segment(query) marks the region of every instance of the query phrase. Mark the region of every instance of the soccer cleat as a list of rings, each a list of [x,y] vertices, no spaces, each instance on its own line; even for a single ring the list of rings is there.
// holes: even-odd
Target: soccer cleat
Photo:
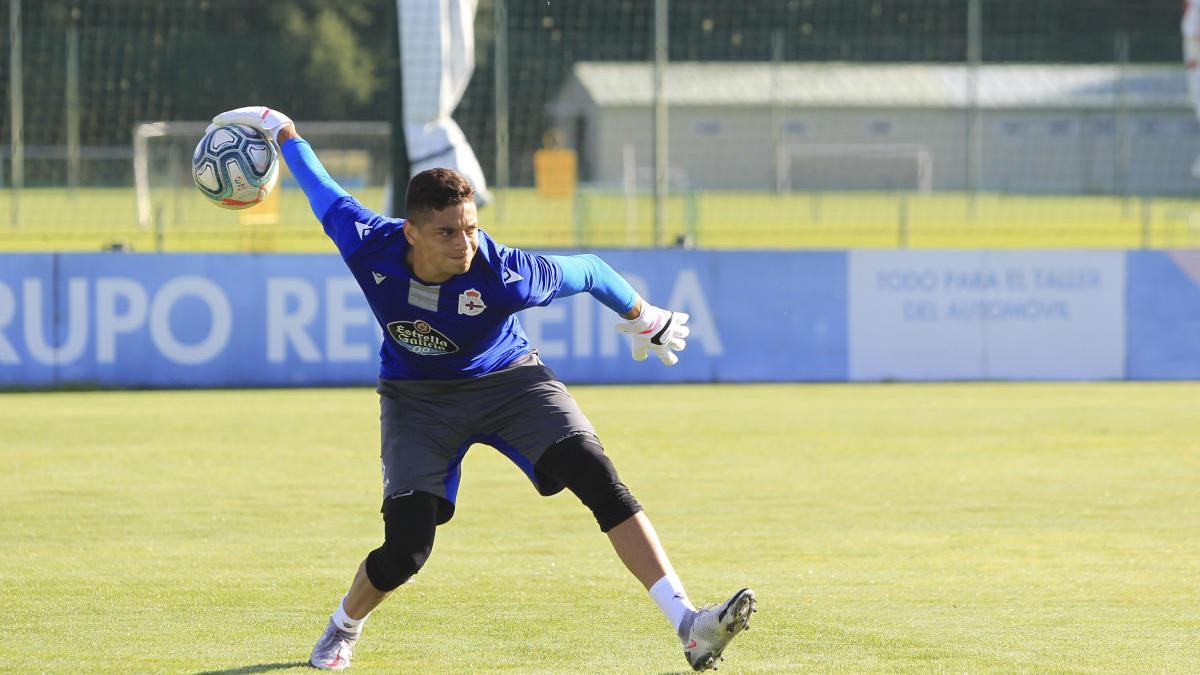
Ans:
[[[354,645],[361,632],[352,632],[340,629],[331,619],[323,634],[314,647],[308,663],[315,668],[326,670],[339,671],[346,670],[351,664]]]
[[[717,661],[723,660],[722,653],[731,640],[741,631],[748,628],[751,615],[755,610],[755,595],[751,589],[745,588],[738,591],[725,603],[699,609],[685,617],[679,629],[679,634],[684,643],[685,656],[694,670],[717,669]]]

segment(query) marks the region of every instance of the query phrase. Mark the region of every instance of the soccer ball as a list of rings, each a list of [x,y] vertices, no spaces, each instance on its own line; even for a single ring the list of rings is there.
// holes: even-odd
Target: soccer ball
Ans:
[[[278,161],[276,149],[259,131],[245,125],[230,125],[215,128],[205,133],[195,148],[192,164],[192,174],[196,187],[217,206],[230,209],[244,209],[263,202],[278,181]]]

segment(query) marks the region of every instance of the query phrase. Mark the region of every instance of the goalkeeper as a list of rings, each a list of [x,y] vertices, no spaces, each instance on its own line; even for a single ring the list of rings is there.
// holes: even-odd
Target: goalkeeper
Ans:
[[[729,641],[747,626],[756,601],[750,588],[739,590],[723,604],[694,608],[641,506],[621,481],[590,422],[526,338],[516,312],[585,291],[625,319],[617,329],[631,337],[634,360],[644,360],[651,351],[667,366],[675,364],[688,336],[687,315],[649,305],[601,259],[592,255],[544,256],[500,245],[478,228],[473,186],[450,169],[432,169],[413,176],[407,191],[406,220],[387,218],[368,210],[332,180],[288,116],[264,107],[250,107],[219,114],[214,124],[248,124],[275,141],[319,219],[357,281],[384,332],[379,383],[383,477],[384,544],[367,555],[312,652],[309,663],[318,668],[340,671],[350,665],[354,645],[371,610],[421,569],[431,553],[436,529],[453,517],[463,455],[474,442],[493,446],[516,464],[543,496],[569,489],[589,508],[625,566],[642,583],[681,639],[688,662],[696,671],[715,667]]]

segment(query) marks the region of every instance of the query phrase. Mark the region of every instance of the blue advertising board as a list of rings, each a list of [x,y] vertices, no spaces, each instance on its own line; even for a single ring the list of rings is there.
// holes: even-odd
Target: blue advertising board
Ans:
[[[1129,253],[1128,266],[1129,283],[1127,295],[1128,334],[1127,375],[1128,379],[1200,379],[1200,250],[1184,251],[1138,251]]]
[[[375,381],[381,333],[353,278],[335,255],[34,254],[0,256],[0,388],[31,388],[65,386],[140,387],[210,387],[369,384]],[[522,313],[522,320],[533,342],[562,379],[571,382],[676,382],[840,380],[846,378],[845,259],[844,253],[724,252],[671,250],[599,252],[651,302],[691,314],[692,339],[681,363],[669,369],[656,362],[633,363],[624,340],[612,327],[619,319],[586,294]]]
[[[586,294],[563,299],[520,315],[531,340],[563,380],[577,383],[1006,379],[1200,379],[1200,251],[939,251],[725,252],[674,250],[598,252],[651,302],[691,314],[689,345],[678,366],[632,362],[625,339],[613,329],[619,318]],[[381,332],[354,281],[336,255],[0,254],[0,388],[103,387],[199,387],[369,385],[376,380]]]

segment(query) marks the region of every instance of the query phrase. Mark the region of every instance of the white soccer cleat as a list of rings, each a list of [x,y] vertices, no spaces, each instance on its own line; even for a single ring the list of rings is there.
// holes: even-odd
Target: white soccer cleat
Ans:
[[[341,629],[331,620],[323,634],[314,647],[309,662],[312,667],[324,670],[341,671],[351,666],[354,645],[361,632],[352,632]]]
[[[684,645],[685,656],[694,670],[717,669],[717,662],[722,659],[722,652],[733,638],[744,629],[748,629],[751,615],[755,610],[755,593],[747,587],[738,591],[726,603],[700,608],[686,617],[680,627],[679,633]]]

